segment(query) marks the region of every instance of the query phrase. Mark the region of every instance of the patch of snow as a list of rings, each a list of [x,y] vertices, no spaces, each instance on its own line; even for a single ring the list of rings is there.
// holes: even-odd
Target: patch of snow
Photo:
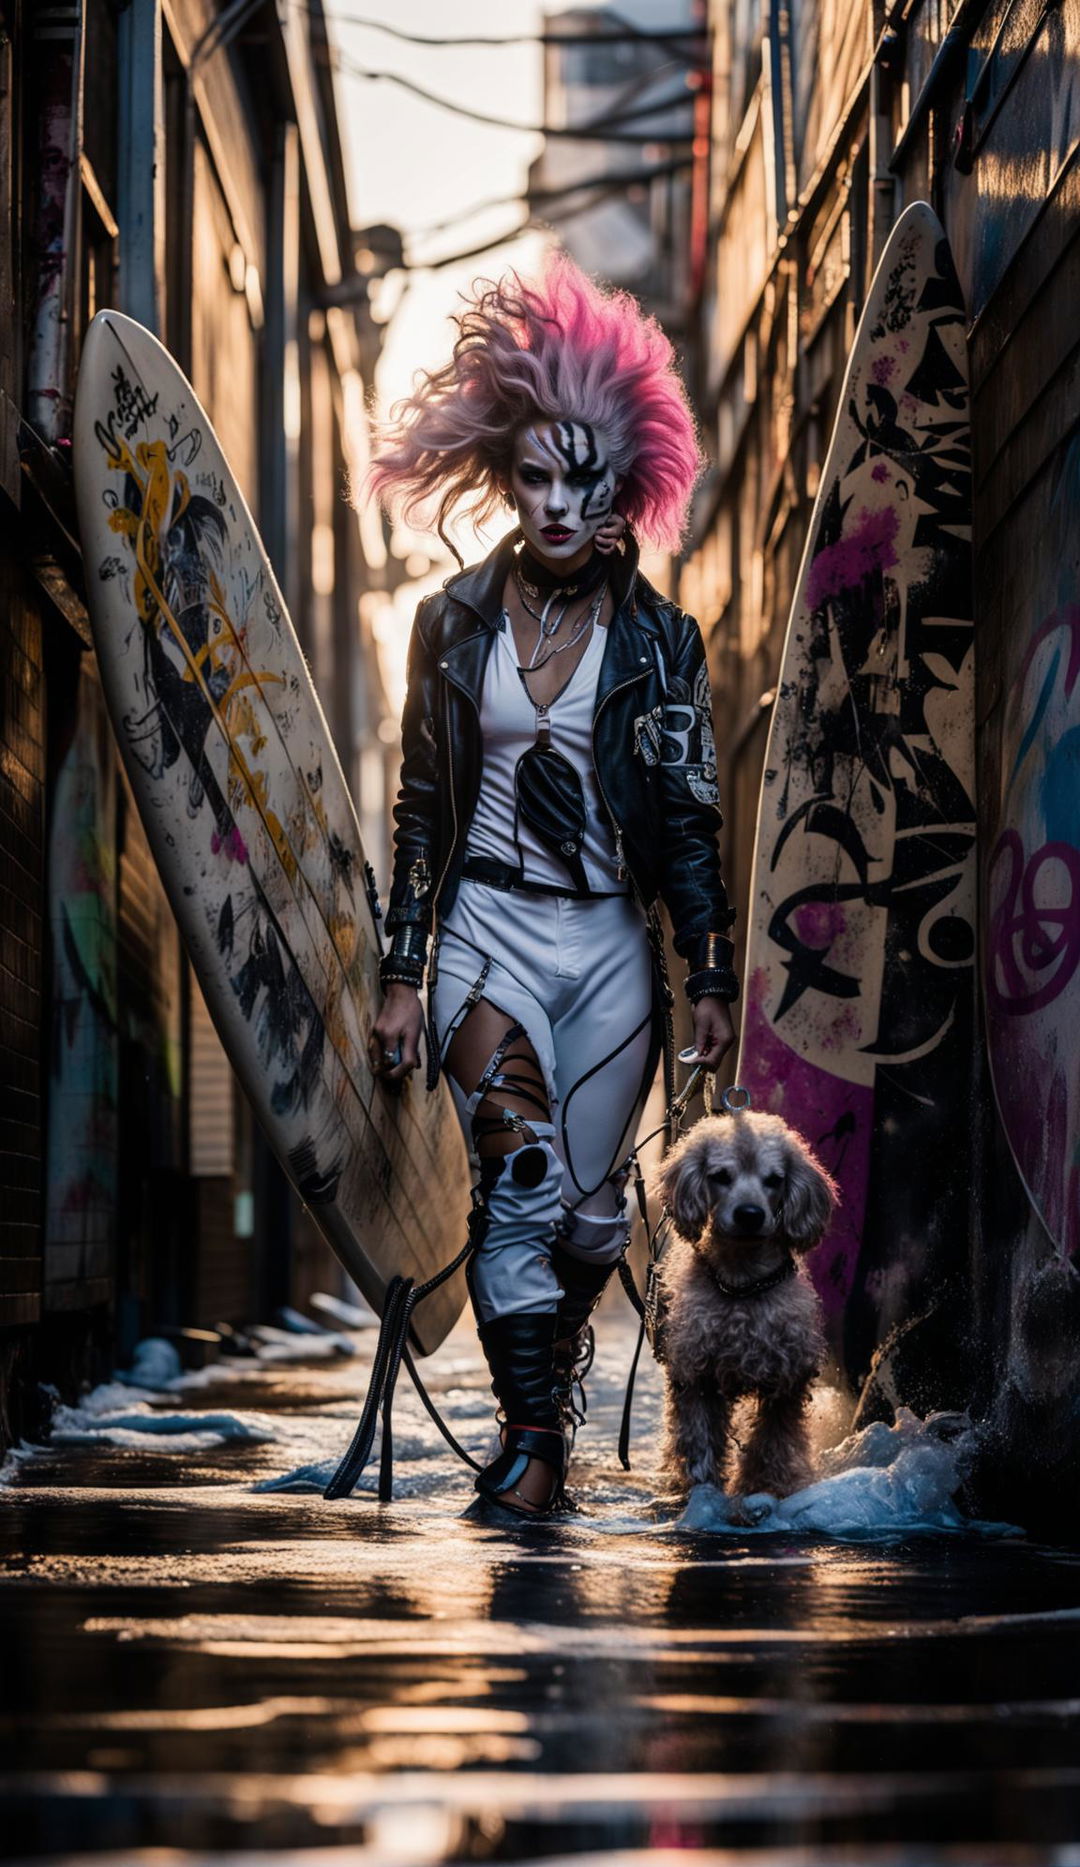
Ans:
[[[264,1363],[281,1363],[329,1358],[333,1356],[354,1356],[357,1347],[346,1334],[329,1331],[299,1334],[288,1329],[280,1329],[268,1324],[259,1324],[252,1327],[250,1334],[256,1343],[259,1360]]]
[[[338,1468],[340,1458],[332,1458],[302,1464],[279,1476],[265,1479],[256,1483],[252,1488],[257,1492],[279,1492],[293,1494],[322,1493]],[[373,1474],[377,1474],[377,1456],[370,1462],[361,1482],[370,1484]]]
[[[9,1448],[0,1462],[0,1490],[16,1485],[20,1482],[22,1467],[39,1453],[41,1448],[22,1440],[18,1445]]]
[[[310,1306],[331,1317],[346,1328],[353,1329],[378,1327],[379,1319],[373,1310],[323,1292],[316,1292],[309,1298]]]
[[[160,1336],[141,1339],[134,1348],[131,1369],[118,1371],[115,1377],[117,1382],[138,1388],[158,1390],[179,1379],[182,1374],[181,1358],[174,1344]]]
[[[160,1412],[143,1403],[131,1404],[129,1395],[113,1383],[93,1391],[78,1406],[59,1406],[51,1424],[50,1439],[53,1444],[73,1446],[104,1444],[126,1449],[161,1450],[180,1453],[207,1450],[226,1443],[264,1444],[275,1440],[277,1435],[267,1421],[234,1413]],[[118,1392],[123,1395],[124,1407],[115,1405]]]

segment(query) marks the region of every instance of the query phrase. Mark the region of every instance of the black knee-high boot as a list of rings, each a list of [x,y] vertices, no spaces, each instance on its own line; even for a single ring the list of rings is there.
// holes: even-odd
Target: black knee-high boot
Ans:
[[[554,1342],[556,1317],[554,1312],[516,1312],[479,1324],[479,1336],[492,1378],[492,1387],[505,1416],[503,1451],[476,1479],[476,1488],[483,1497],[521,1515],[533,1516],[547,1512],[561,1501],[566,1459],[565,1438],[555,1397]],[[533,1457],[552,1467],[552,1491],[547,1503],[536,1507],[521,1500],[516,1488]]]
[[[552,1252],[552,1266],[564,1293],[557,1310],[554,1351],[556,1400],[564,1428],[573,1440],[577,1426],[584,1421],[586,1407],[583,1382],[591,1367],[594,1349],[593,1333],[589,1321],[617,1264],[617,1260],[600,1263],[574,1256],[557,1241]],[[574,1388],[579,1396],[575,1403]]]

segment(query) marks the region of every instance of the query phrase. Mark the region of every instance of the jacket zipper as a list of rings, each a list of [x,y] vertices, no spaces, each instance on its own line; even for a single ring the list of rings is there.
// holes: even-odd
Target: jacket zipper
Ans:
[[[459,833],[453,765],[453,743],[449,717],[449,706],[447,702],[446,711],[446,731],[450,796],[453,825],[452,841],[442,871],[432,897],[432,908],[434,913],[444,883],[455,854]],[[445,686],[453,685],[470,700],[479,721],[479,710],[473,697],[466,688],[453,681],[446,681]],[[440,671],[445,675],[449,670],[440,663]],[[479,632],[474,632],[474,636],[463,639],[470,642]]]
[[[595,740],[596,726],[603,709],[616,694],[643,678],[641,674],[636,675],[612,688],[604,696],[594,715],[591,730],[591,738],[593,757],[593,767],[599,792],[613,830],[616,853],[616,874],[618,880],[629,880],[632,892],[637,892],[625,858],[622,832],[603,786]]]

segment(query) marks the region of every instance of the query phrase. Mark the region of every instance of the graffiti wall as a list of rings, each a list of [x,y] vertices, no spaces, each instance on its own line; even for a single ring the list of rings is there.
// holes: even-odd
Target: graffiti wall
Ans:
[[[998,1109],[1021,1176],[1048,1232],[1061,1250],[1074,1254],[1080,1246],[1080,567],[1075,515],[1080,507],[1080,440],[1075,436],[1052,470],[1036,532],[1037,546],[1013,571],[1014,625],[1003,641],[1002,691],[1004,698],[992,816],[989,822],[984,884],[985,982],[990,1058]]]
[[[78,673],[74,730],[56,777],[49,836],[47,881],[52,960],[52,1008],[49,1074],[47,1210],[45,1271],[47,1301],[63,1306],[66,1288],[79,1285],[86,1301],[85,1282],[111,1276],[116,1231],[118,1046],[116,984],[116,775],[111,736],[96,675],[87,656]]]

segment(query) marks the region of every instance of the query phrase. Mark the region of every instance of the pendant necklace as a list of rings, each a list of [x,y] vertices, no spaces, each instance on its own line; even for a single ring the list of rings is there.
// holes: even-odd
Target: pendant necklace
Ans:
[[[556,608],[557,592],[552,592],[539,612],[533,608],[526,596],[519,578],[515,576],[520,601],[525,612],[539,625],[537,639],[526,671],[537,671],[554,655],[563,652],[576,644],[600,614],[607,588],[606,581],[601,583],[596,594],[586,605],[567,639],[549,651],[539,662],[537,658],[545,642],[551,642],[563,624],[570,606],[569,601],[563,599]]]

